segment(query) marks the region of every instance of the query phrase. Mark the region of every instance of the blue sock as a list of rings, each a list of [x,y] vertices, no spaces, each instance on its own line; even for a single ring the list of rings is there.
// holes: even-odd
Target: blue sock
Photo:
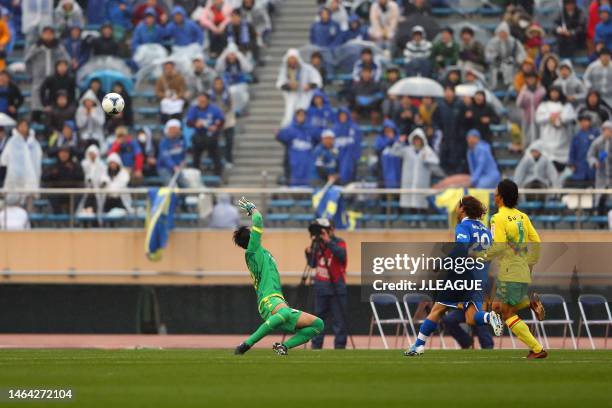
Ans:
[[[428,338],[435,330],[437,326],[437,323],[426,318],[421,325],[419,331],[415,345],[418,346],[424,346]]]
[[[480,311],[475,313],[474,318],[476,324],[480,326],[488,324],[490,320],[490,314],[487,312]]]

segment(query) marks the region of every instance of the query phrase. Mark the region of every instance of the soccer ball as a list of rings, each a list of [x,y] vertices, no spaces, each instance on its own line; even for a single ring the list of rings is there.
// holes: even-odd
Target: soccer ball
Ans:
[[[104,96],[102,103],[102,107],[105,112],[110,115],[114,115],[118,114],[122,112],[125,106],[125,102],[123,98],[119,94],[115,93],[109,93]]]

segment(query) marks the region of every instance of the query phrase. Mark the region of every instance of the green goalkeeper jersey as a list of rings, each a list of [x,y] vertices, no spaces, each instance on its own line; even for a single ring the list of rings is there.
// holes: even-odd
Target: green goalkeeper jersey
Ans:
[[[252,214],[252,225],[248,247],[245,254],[246,263],[251,275],[257,296],[258,308],[260,315],[265,318],[267,313],[272,311],[265,305],[273,300],[284,300],[277,264],[270,252],[261,245],[261,238],[263,230],[263,216],[257,211]]]

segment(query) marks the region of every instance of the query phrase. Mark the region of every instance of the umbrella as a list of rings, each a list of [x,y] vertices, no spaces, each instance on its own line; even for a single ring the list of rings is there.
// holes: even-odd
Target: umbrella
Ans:
[[[491,105],[495,110],[497,114],[501,114],[506,111],[501,101],[489,90],[477,85],[473,84],[463,84],[455,86],[455,91],[456,95],[461,97],[466,96],[472,97],[477,91],[484,91],[487,103]]]
[[[473,29],[474,34],[474,39],[482,44],[486,44],[491,37],[490,33],[486,30],[474,24],[464,21],[456,23],[450,25],[454,32],[454,36],[456,41],[460,42],[461,30],[466,27]]]
[[[16,125],[16,121],[11,117],[4,113],[1,113],[0,111],[0,127],[12,127]]]
[[[360,58],[362,50],[368,48],[372,50],[375,62],[381,65],[385,65],[388,61],[385,60],[384,51],[374,43],[369,41],[356,40],[352,40],[337,48],[334,53],[335,57],[334,59],[336,71],[341,73],[352,72],[354,65]]]
[[[478,70],[472,67],[468,66],[469,63],[462,66],[454,65],[446,67],[443,72],[442,75],[443,78],[446,78],[451,71],[459,71],[462,79],[465,80],[466,72],[470,71],[473,73],[477,80],[483,84],[487,84],[485,75]]]
[[[77,71],[77,83],[83,83],[84,78],[97,71],[106,70],[116,71],[127,77],[131,77],[132,72],[125,62],[120,58],[109,56],[101,56],[92,58],[83,66]]]
[[[316,52],[320,53],[322,57],[324,65],[329,68],[334,66],[334,57],[331,50],[328,48],[324,48],[313,45],[305,45],[299,49],[300,56],[303,61],[309,64],[312,54]]]
[[[131,77],[124,76],[121,72],[110,70],[100,70],[91,73],[84,78],[79,84],[81,89],[86,89],[89,85],[90,82],[94,79],[98,79],[101,84],[101,89],[105,92],[110,92],[113,86],[116,82],[120,82],[129,94],[132,90],[134,85]]]
[[[410,78],[405,78],[395,83],[387,92],[391,95],[404,95],[416,97],[443,97],[444,91],[442,86],[437,82],[431,79],[424,77],[408,77]]]

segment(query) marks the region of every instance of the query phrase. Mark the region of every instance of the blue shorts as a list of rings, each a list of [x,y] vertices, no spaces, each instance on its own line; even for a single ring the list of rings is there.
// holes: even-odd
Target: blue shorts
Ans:
[[[453,302],[438,301],[434,303],[436,303],[452,308],[456,309],[460,309],[460,304],[462,310],[466,310],[469,308],[470,304],[474,305],[477,311],[482,311],[482,302],[478,301]]]

